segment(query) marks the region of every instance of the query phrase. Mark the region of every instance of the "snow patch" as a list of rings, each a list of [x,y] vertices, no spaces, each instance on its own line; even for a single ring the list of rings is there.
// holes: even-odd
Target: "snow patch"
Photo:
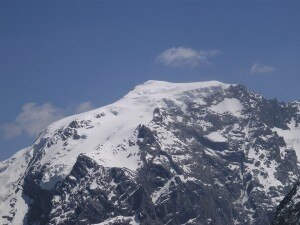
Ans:
[[[230,98],[225,98],[225,99],[216,105],[212,105],[210,108],[211,110],[220,114],[229,113],[230,113],[235,116],[241,116],[241,111],[243,110],[243,106],[242,105],[238,99]]]
[[[220,132],[216,131],[217,132],[213,132],[205,136],[210,140],[216,142],[226,142],[227,140]]]
[[[285,142],[286,142],[287,146],[292,148],[295,150],[297,157],[299,163],[300,159],[300,126],[297,126],[295,120],[292,120],[288,125],[289,129],[285,130],[275,127],[271,130],[274,132],[277,132],[278,135],[284,138]]]
[[[128,221],[130,225],[139,225],[139,223],[138,223],[134,220],[134,216],[129,217],[123,216],[117,216],[106,220],[103,222],[96,224],[92,224],[95,225],[111,225],[111,224],[119,222],[121,225],[121,222]]]

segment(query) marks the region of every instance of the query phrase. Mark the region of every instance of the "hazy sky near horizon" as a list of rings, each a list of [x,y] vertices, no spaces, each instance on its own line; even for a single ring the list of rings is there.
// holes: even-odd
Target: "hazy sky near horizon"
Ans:
[[[230,83],[238,83],[246,85],[249,89],[263,93],[266,98],[276,98],[287,101],[300,99],[299,89],[300,77],[300,0],[225,0],[150,0],[28,0],[24,1],[0,0],[0,96],[1,106],[0,129],[0,160],[6,159],[15,152],[31,144],[39,131],[52,122],[67,115],[81,112],[113,102],[122,97],[136,85],[149,80],[163,80],[173,82],[190,82],[214,80]]]

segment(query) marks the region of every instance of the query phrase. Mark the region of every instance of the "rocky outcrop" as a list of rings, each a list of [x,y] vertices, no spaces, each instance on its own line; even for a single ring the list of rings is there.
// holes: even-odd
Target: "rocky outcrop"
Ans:
[[[272,225],[295,225],[299,224],[300,218],[300,213],[299,215],[300,209],[300,194],[299,190],[300,186],[299,180],[293,187],[289,193],[287,194],[278,207],[273,220]]]

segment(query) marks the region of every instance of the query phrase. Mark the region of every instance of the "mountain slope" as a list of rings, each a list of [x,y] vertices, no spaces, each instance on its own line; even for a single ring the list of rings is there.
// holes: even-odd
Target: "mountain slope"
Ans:
[[[300,122],[298,103],[285,104],[274,100],[266,100],[261,95],[249,92],[244,86],[226,84],[215,81],[184,84],[176,84],[158,81],[149,81],[136,88],[116,103],[85,113],[69,117],[54,123],[42,132],[32,146],[23,150],[0,164],[0,224],[205,224],[269,224],[272,218],[276,207],[297,179],[298,169],[297,154],[300,155],[298,123]]]
[[[299,213],[300,209],[299,198],[300,200],[299,183],[298,181],[291,190],[285,197],[281,202],[276,211],[272,224],[275,225],[294,225],[299,224],[300,218]]]

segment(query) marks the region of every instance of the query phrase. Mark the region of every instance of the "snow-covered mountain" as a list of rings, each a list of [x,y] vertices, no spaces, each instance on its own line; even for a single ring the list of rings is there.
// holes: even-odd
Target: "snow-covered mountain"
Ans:
[[[299,171],[297,156],[300,157],[300,115],[298,102],[286,103],[264,99],[261,95],[248,91],[244,86],[226,84],[215,81],[183,84],[158,81],[149,81],[136,87],[122,99],[110,105],[88,112],[65,118],[52,124],[40,133],[33,145],[20,151],[9,159],[0,163],[0,224],[14,225],[27,224],[98,224],[167,224],[172,225],[187,224],[251,224],[262,225],[269,224],[272,220],[276,207],[297,180]]]

